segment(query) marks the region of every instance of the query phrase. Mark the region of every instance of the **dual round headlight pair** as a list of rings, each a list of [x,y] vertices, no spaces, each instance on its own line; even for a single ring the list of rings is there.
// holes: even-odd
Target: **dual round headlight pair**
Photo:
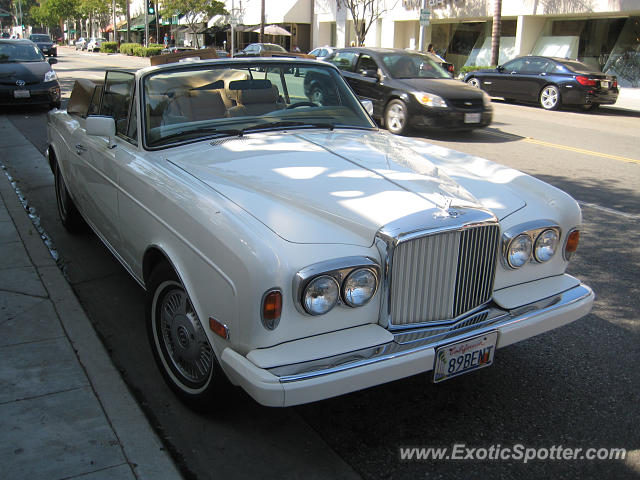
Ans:
[[[348,274],[340,286],[337,279],[330,275],[321,275],[311,280],[304,289],[302,300],[302,304],[306,312],[312,315],[321,315],[329,312],[338,302],[341,297],[345,304],[351,307],[359,307],[365,305],[372,298],[376,291],[378,279],[376,273],[368,268],[358,268]]]
[[[532,257],[538,262],[542,263],[551,259],[556,252],[559,244],[559,232],[555,229],[549,228],[541,231],[534,236],[526,232],[515,236],[508,244],[505,254],[508,265],[512,268],[519,268],[526,264]]]

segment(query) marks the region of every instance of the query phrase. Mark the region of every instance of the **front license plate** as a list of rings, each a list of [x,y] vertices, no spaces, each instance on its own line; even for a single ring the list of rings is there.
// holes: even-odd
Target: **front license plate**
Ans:
[[[30,91],[28,90],[14,90],[14,98],[30,98]]]
[[[464,123],[480,123],[481,119],[481,114],[479,113],[466,113],[464,117]]]
[[[497,332],[493,331],[470,339],[440,347],[436,351],[436,355],[433,381],[437,383],[471,371],[490,366],[493,362],[497,339]]]

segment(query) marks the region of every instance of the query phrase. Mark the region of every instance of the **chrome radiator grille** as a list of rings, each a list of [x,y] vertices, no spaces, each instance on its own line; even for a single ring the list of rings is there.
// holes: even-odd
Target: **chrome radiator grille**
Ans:
[[[390,302],[391,326],[402,326],[451,320],[487,302],[491,297],[498,249],[499,229],[498,225],[484,225],[477,227],[431,235],[399,243],[394,251],[391,269],[391,295]]]

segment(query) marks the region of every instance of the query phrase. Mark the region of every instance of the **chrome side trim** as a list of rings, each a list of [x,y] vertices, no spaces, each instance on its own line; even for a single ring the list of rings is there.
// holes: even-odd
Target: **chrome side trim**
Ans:
[[[493,308],[474,313],[470,318],[476,318],[480,315],[487,314],[486,318],[479,320],[477,324],[463,325],[470,317],[466,317],[452,326],[419,329],[409,332],[400,332],[394,335],[394,341],[381,345],[312,361],[271,368],[269,372],[279,377],[280,383],[286,383],[306,380],[392,359],[428,349],[434,349],[445,344],[462,340],[472,336],[480,335],[506,326],[529,320],[543,314],[567,307],[588,298],[593,292],[588,286],[581,284],[567,291],[509,311]],[[411,339],[409,335],[416,335]]]

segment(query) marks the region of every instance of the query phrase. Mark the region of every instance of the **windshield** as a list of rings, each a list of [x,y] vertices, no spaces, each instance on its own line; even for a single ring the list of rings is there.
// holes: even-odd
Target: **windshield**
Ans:
[[[29,37],[30,41],[37,42],[52,42],[52,41],[49,35],[41,34],[34,34]]]
[[[244,134],[253,131],[316,128],[375,128],[359,102],[335,68],[290,62],[274,63],[257,60],[253,62],[227,62],[216,65],[194,65],[177,70],[161,71],[145,77],[143,86],[145,107],[145,142],[148,147],[155,148],[206,138]]]
[[[416,53],[411,53],[400,52],[382,55],[382,61],[393,78],[401,79],[420,78],[445,78],[450,79],[451,77],[439,64],[435,62],[428,56]]]
[[[38,47],[27,42],[18,44],[0,43],[0,63],[7,62],[39,62],[45,60]]]
[[[264,43],[263,48],[268,51],[282,52],[286,52],[286,49],[283,47],[279,45],[273,44],[265,44]]]

